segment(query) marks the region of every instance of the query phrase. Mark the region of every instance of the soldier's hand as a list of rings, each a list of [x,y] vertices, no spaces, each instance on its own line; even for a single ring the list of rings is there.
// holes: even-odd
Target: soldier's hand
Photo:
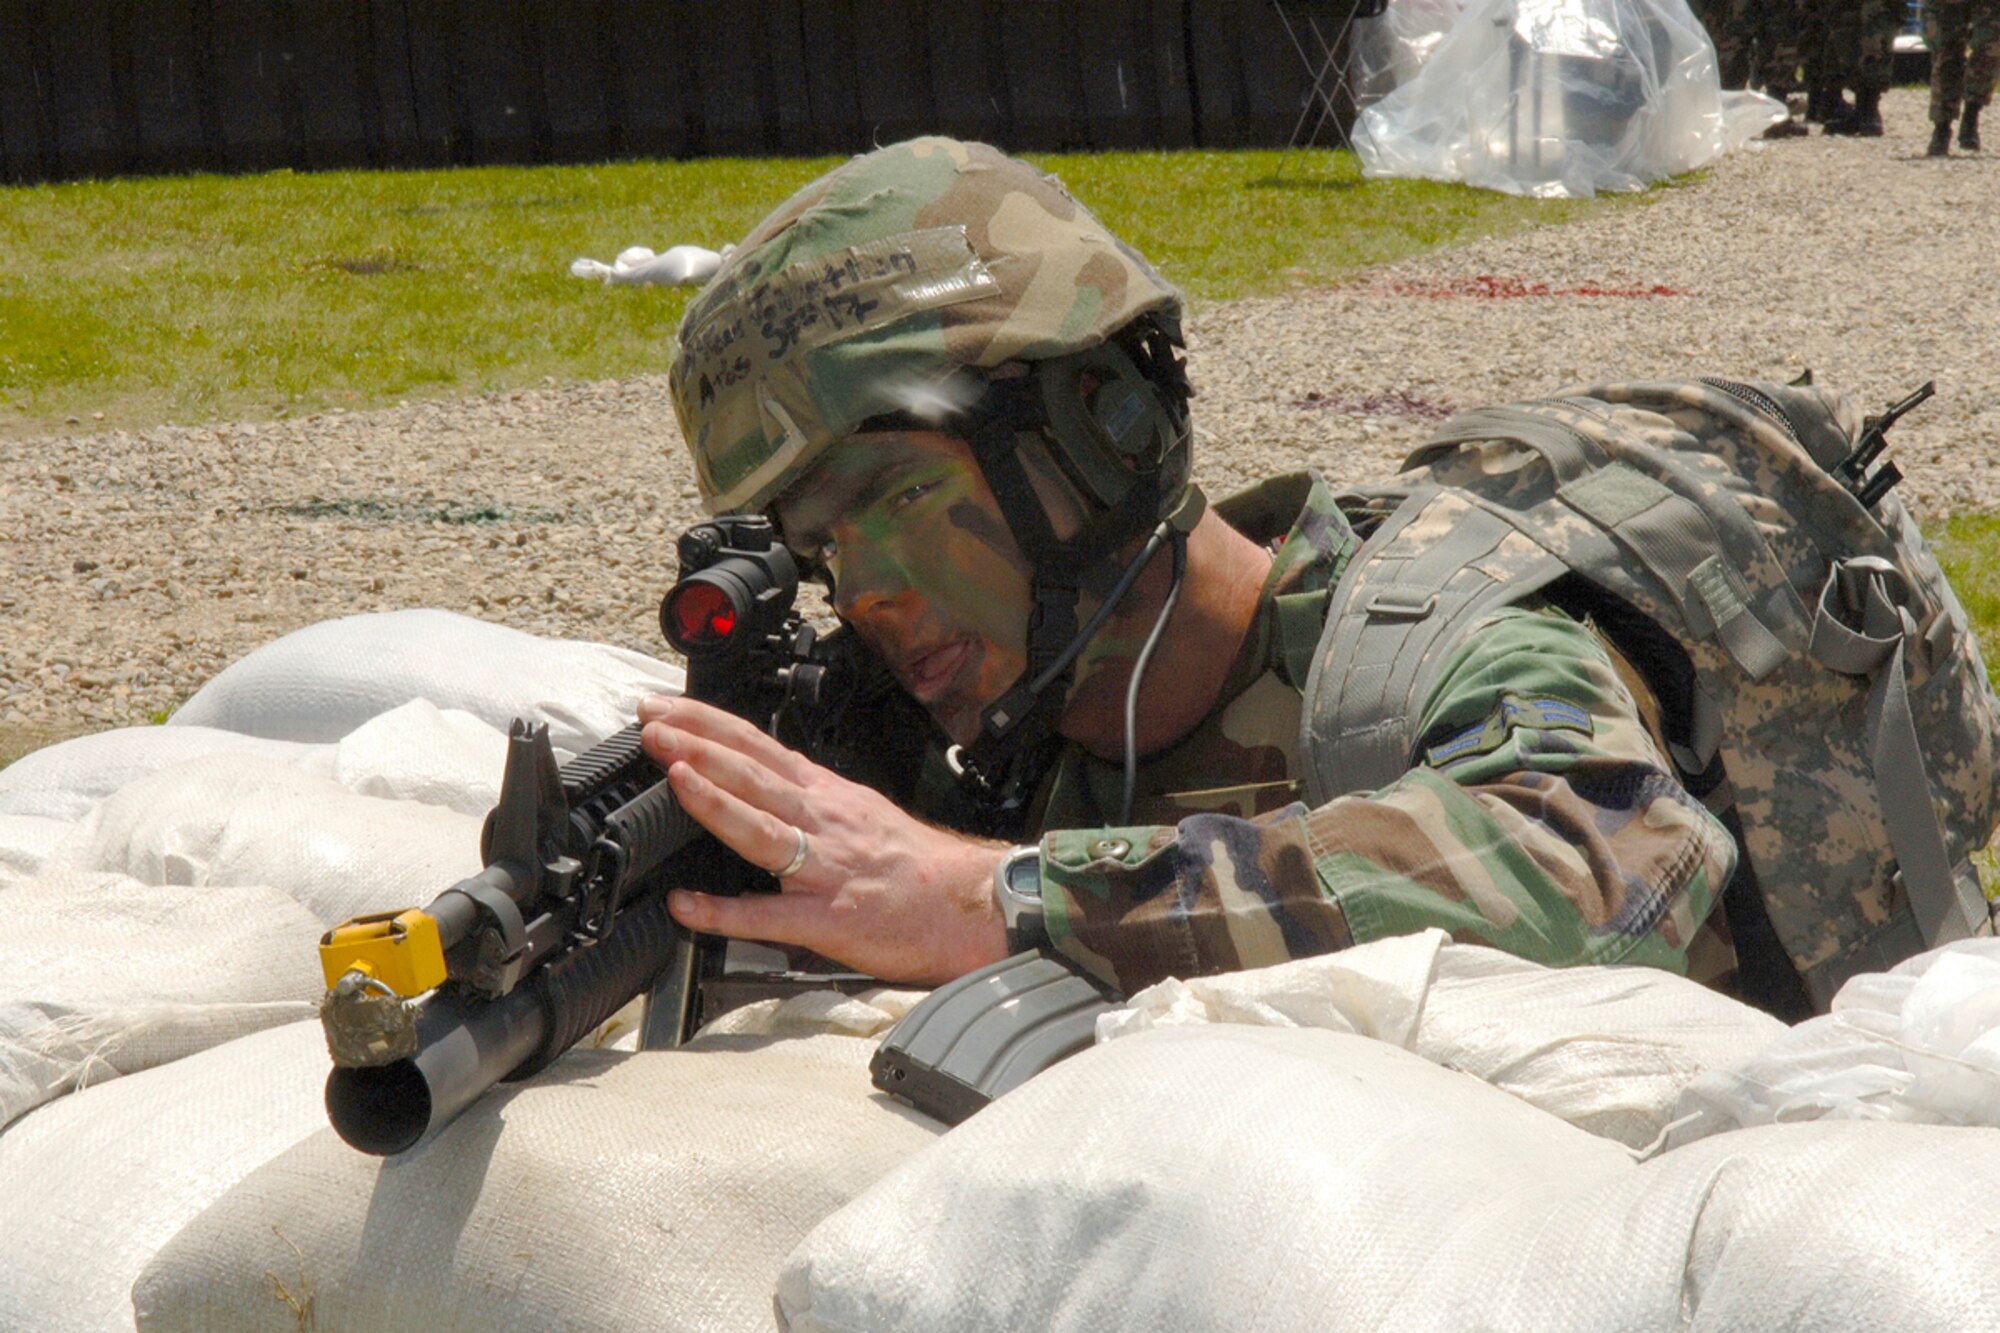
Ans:
[[[880,794],[812,762],[734,715],[690,699],[654,696],[639,708],[644,750],[665,768],[678,799],[691,816],[747,861],[777,873],[794,862],[804,833],[806,856],[797,870],[780,878],[780,894],[730,897],[675,890],[668,900],[674,918],[692,930],[803,947],[884,980],[938,983],[1007,956],[1005,932],[991,888],[1004,849],[924,824]]]

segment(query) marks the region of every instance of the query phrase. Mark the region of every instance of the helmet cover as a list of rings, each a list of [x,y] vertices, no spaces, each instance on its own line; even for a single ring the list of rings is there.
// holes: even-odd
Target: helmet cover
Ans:
[[[875,416],[909,412],[940,393],[957,368],[990,369],[1011,361],[1042,361],[1099,346],[1134,319],[1157,312],[1178,320],[1180,293],[1049,176],[984,144],[922,137],[853,158],[800,190],[753,229],[686,309],[673,357],[669,382],[707,513],[750,512],[766,508],[827,446]]]

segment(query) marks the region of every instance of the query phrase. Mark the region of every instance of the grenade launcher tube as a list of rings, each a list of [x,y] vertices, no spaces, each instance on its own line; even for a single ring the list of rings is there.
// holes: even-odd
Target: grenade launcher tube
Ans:
[[[620,913],[614,928],[600,944],[575,950],[543,967],[505,996],[489,1002],[457,991],[443,991],[426,1001],[418,1023],[419,1051],[414,1057],[371,1068],[334,1068],[324,1094],[330,1122],[343,1140],[359,1151],[385,1156],[409,1150],[436,1133],[496,1082],[529,1077],[569,1048],[645,989],[674,949],[677,929],[667,910],[665,892],[653,892]]]

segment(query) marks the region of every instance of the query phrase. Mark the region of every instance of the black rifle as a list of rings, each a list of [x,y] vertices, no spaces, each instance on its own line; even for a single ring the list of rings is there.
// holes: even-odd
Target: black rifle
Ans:
[[[388,1155],[416,1146],[498,1081],[524,1079],[547,1065],[650,986],[645,1044],[678,1045],[702,1020],[704,983],[720,979],[726,941],[681,930],[666,911],[668,887],[728,894],[776,888],[772,877],[729,853],[681,809],[661,771],[642,751],[636,722],[558,768],[544,727],[514,722],[499,802],[482,831],[483,871],[447,889],[425,909],[357,918],[324,936],[320,946],[329,989],[321,1014],[335,1064],[325,1091],[330,1121],[344,1140],[362,1151]],[[661,605],[662,632],[688,657],[687,695],[737,713],[838,770],[907,804],[932,732],[927,718],[847,629],[822,637],[794,609],[800,574],[790,554],[762,518],[724,518],[692,528],[680,541],[681,577]],[[810,978],[816,986],[873,984],[850,975]]]

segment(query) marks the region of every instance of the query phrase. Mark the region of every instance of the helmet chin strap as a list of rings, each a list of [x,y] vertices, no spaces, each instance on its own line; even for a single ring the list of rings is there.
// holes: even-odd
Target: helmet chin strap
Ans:
[[[981,735],[968,747],[953,747],[952,768],[978,790],[994,813],[1015,815],[1031,797],[1046,748],[1055,737],[1074,677],[1076,658],[1116,610],[1153,557],[1171,540],[1175,555],[1174,590],[1144,654],[1149,658],[1172,602],[1178,598],[1187,536],[1206,509],[1205,496],[1192,484],[1173,513],[1154,528],[1139,553],[1121,568],[1113,551],[1100,557],[1105,567],[1119,572],[1088,622],[1076,627],[1077,581],[1069,564],[1050,577],[1038,565],[1034,581],[1035,609],[1030,619],[1028,663],[1016,683],[981,715]],[[1144,668],[1143,660],[1134,670],[1133,697]]]
[[[1171,539],[1182,541],[1206,508],[1200,490],[1190,485],[1170,516],[1160,519],[1165,487],[1175,482],[1164,470],[1138,475],[1116,503],[1092,515],[1082,530],[1067,538],[1059,536],[1023,460],[1027,445],[1048,445],[1049,412],[1031,376],[988,381],[980,397],[955,424],[968,443],[1002,514],[1033,574],[1025,669],[1011,688],[982,712],[980,736],[969,746],[954,749],[952,765],[978,789],[980,800],[995,812],[1015,813],[1029,800],[1048,746],[1054,739],[1073,679],[1075,659],[1115,610],[1150,560]],[[1079,591],[1086,586],[1104,594],[1089,624],[1078,626]],[[1119,549],[1150,532],[1145,545],[1130,563],[1120,561]],[[1049,451],[1060,461],[1058,445]]]

